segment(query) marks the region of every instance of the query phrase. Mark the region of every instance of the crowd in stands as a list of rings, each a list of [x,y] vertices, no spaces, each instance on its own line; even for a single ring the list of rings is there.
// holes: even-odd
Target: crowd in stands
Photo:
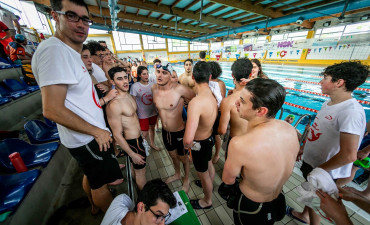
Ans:
[[[320,225],[320,216],[316,213],[319,207],[338,224],[351,224],[341,199],[354,202],[366,210],[370,208],[369,188],[362,192],[349,188],[341,188],[350,181],[356,169],[351,167],[355,160],[364,158],[370,153],[366,145],[357,153],[365,133],[366,119],[364,109],[351,95],[354,89],[364,83],[369,73],[369,67],[357,62],[345,62],[325,68],[321,82],[322,93],[329,95],[330,99],[323,104],[306,136],[299,134],[291,125],[295,120],[295,115],[290,115],[283,120],[276,120],[275,116],[284,103],[286,92],[283,86],[266,75],[259,60],[243,58],[236,60],[231,67],[235,88],[227,93],[225,83],[219,79],[222,73],[221,66],[215,61],[205,62],[205,52],[200,52],[198,63],[189,58],[184,61],[185,72],[179,76],[170,63],[157,59],[153,61],[154,73],[149,73],[148,65],[145,61],[129,57],[121,59],[111,52],[104,41],[89,41],[85,43],[89,27],[88,7],[83,1],[51,0],[52,15],[57,25],[55,36],[41,43],[34,55],[27,54],[24,46],[26,38],[8,24],[0,22],[3,38],[13,40],[2,48],[14,64],[28,64],[32,61],[32,69],[43,96],[43,113],[45,117],[57,123],[61,142],[77,161],[84,174],[82,185],[91,203],[91,212],[94,216],[102,210],[105,214],[102,224],[163,224],[171,215],[168,211],[176,206],[176,201],[167,184],[180,180],[186,194],[189,190],[190,163],[194,165],[198,179],[194,183],[203,189],[204,198],[189,200],[195,210],[212,208],[213,183],[215,174],[214,164],[219,160],[222,141],[226,144],[222,183],[217,191],[232,209],[235,224],[273,224],[283,218],[286,214],[303,223]],[[338,196],[317,188],[313,190],[322,203],[316,208],[309,204],[301,213],[286,205],[283,186],[292,174],[295,163],[302,158],[303,162],[301,170],[305,179],[309,182],[317,176],[329,176]],[[155,143],[156,127],[161,127],[163,143],[173,163],[175,174],[164,181],[159,180],[146,181],[147,152],[150,148],[155,151],[161,150]],[[114,199],[107,186],[122,184],[123,176],[117,158],[128,155],[133,168],[133,175],[139,194],[136,203],[123,193]],[[80,30],[75,35],[72,30]],[[12,19],[17,28],[16,19]],[[182,177],[181,166],[184,172]]]

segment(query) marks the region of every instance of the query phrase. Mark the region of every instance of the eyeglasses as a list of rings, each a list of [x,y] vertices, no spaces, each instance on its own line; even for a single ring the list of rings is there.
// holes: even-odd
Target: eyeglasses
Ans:
[[[89,19],[89,18],[85,16],[81,17],[79,16],[75,13],[71,11],[65,11],[67,12],[59,11],[55,11],[59,14],[65,15],[70,22],[76,22],[76,23],[80,21],[81,19],[83,23],[83,24],[89,26],[93,24],[93,21]]]
[[[149,207],[149,209],[156,218],[156,222],[157,224],[163,221],[163,220],[167,221],[170,217],[171,215],[170,211],[168,214],[164,215],[159,215],[155,214]]]

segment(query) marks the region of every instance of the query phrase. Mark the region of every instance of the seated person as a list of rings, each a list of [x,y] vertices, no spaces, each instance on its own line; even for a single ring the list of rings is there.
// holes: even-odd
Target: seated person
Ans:
[[[139,194],[136,205],[133,202],[126,194],[119,195],[113,200],[104,217],[101,225],[125,224],[129,225],[136,224],[144,225],[145,224],[163,224],[171,215],[168,209],[176,207],[176,199],[167,185],[161,179],[157,179],[147,182],[146,184]]]
[[[26,52],[22,44],[25,40],[25,38],[23,35],[19,34],[15,35],[15,41],[8,44],[7,49],[10,53],[10,59],[14,62],[12,63],[20,65],[25,64],[30,64],[31,62],[31,58],[28,56],[26,56]]]

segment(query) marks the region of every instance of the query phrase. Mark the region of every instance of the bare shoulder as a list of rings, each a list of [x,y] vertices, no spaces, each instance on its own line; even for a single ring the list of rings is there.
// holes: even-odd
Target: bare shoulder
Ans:
[[[106,109],[108,111],[116,111],[120,109],[120,107],[121,103],[119,99],[114,99],[112,100],[107,104]]]
[[[158,85],[155,83],[154,83],[151,88],[152,92],[156,90],[157,90]]]
[[[251,139],[250,135],[246,134],[243,135],[237,136],[236,136],[231,139],[229,145],[229,150],[230,150],[235,153],[239,153],[245,155],[249,153],[251,151],[245,151],[250,148],[251,148]]]

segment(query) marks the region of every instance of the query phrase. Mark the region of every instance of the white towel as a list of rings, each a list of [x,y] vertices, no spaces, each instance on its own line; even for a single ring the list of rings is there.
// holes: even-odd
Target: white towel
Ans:
[[[309,207],[314,209],[319,208],[320,204],[320,200],[316,193],[319,189],[327,193],[331,196],[336,199],[339,197],[338,189],[334,181],[329,173],[321,168],[315,168],[307,177],[308,182],[305,182],[296,188],[297,191],[300,196],[296,200],[300,202]]]
[[[218,82],[210,81],[209,82],[209,86],[215,97],[216,98],[218,107],[220,107],[220,104],[222,100],[222,97],[220,88],[218,84]]]

